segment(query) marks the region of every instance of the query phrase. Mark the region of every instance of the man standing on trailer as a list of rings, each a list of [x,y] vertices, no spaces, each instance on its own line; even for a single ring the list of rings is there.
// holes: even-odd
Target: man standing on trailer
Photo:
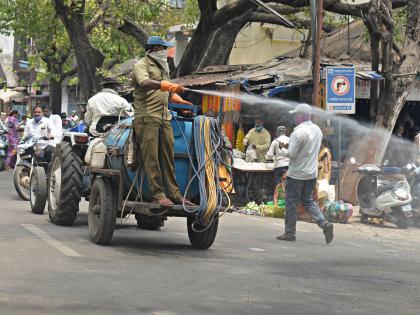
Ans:
[[[174,45],[157,36],[153,36],[148,39],[146,56],[134,65],[133,78],[135,84],[134,99],[135,119],[133,125],[141,156],[143,165],[152,195],[153,201],[164,207],[172,207],[174,203],[192,205],[189,201],[185,200],[181,194],[175,175],[174,156],[174,137],[171,122],[172,117],[168,107],[169,98],[173,103],[190,103],[183,100],[177,93],[182,93],[185,89],[181,85],[169,82],[169,66],[167,60],[167,48]],[[168,196],[165,194],[164,182],[165,180]]]

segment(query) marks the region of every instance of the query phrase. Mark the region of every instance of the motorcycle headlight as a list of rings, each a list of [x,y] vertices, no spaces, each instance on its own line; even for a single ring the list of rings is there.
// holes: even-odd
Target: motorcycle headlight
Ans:
[[[402,201],[405,201],[410,199],[410,194],[404,189],[397,189],[392,192],[392,196]]]

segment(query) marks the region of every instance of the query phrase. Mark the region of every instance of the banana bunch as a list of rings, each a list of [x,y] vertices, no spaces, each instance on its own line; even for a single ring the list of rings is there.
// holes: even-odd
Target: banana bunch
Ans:
[[[242,127],[242,126],[238,129],[237,133],[235,147],[236,149],[242,151],[240,152],[244,152],[245,151],[245,147],[243,141],[245,136],[244,131]]]

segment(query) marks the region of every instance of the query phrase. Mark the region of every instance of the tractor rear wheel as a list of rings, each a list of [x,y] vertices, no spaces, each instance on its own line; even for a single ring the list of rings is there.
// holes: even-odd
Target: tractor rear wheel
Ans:
[[[49,216],[52,223],[59,225],[69,226],[74,224],[79,210],[79,205],[81,198],[83,187],[83,164],[81,159],[73,149],[70,143],[62,142],[57,147],[53,158],[50,175],[48,194],[49,206],[48,205]]]

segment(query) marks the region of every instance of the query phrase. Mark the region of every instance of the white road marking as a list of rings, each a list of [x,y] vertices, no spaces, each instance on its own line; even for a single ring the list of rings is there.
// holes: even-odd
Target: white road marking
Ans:
[[[44,231],[32,224],[21,224],[21,226],[28,230],[30,232],[56,249],[66,256],[71,257],[81,257],[81,255],[66,245],[52,237]]]
[[[267,252],[267,250],[260,248],[251,248],[248,250],[252,251],[257,252]]]
[[[355,247],[362,248],[363,248],[365,247],[361,245],[356,243],[350,242],[343,242],[346,244],[351,245]]]

